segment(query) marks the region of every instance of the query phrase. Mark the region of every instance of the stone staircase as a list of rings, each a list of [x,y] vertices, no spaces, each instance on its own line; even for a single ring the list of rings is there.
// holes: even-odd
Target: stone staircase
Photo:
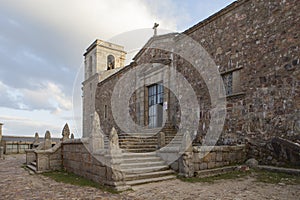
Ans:
[[[36,161],[34,161],[29,164],[25,166],[31,171],[35,173],[37,172],[37,166]]]
[[[174,171],[170,169],[170,168],[160,157],[156,155],[156,152],[145,152],[143,153],[123,153],[123,161],[121,165],[121,169],[125,175],[125,180],[126,184],[131,186],[141,184],[160,181],[172,179],[176,178]]]
[[[146,152],[153,152],[157,150],[162,147],[159,143],[159,133],[160,129],[154,130],[156,129],[153,129],[148,132],[144,133],[123,133],[119,135],[119,141],[120,149],[121,147],[124,151],[137,153]],[[163,146],[167,145],[172,142],[180,143],[182,139],[182,138],[178,137],[174,131],[174,129],[168,128],[164,128],[163,131],[165,135],[164,139],[165,141],[165,145]],[[154,132],[155,134],[151,133]]]
[[[157,136],[145,133],[143,134],[136,133],[132,133],[130,134],[122,134],[119,139],[120,149],[121,147],[124,151],[131,152],[139,153],[144,152],[153,152],[157,150],[158,148],[158,141]]]

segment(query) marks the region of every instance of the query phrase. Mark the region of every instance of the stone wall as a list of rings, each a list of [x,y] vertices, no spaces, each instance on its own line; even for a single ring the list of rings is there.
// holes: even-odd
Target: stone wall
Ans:
[[[247,149],[248,157],[254,158],[258,160],[259,164],[265,165],[286,166],[300,166],[300,143],[299,141],[295,142],[285,139],[279,137],[275,137],[267,141],[263,141],[259,142],[258,141],[254,142],[249,141],[247,144]]]
[[[34,152],[36,160],[36,168],[37,172],[41,172],[57,170],[61,170],[62,168],[62,150],[61,152],[62,147],[62,143],[60,142],[53,147],[49,149],[45,150],[34,150]],[[34,156],[32,154],[32,150],[30,150],[26,152],[28,156],[28,158],[26,161],[26,162],[30,162],[30,160],[34,159]]]
[[[227,114],[223,132],[218,142],[219,145],[231,145],[245,143],[245,139],[257,138],[261,140],[266,140],[275,136],[288,137],[298,137],[300,130],[300,122],[299,118],[300,108],[300,86],[299,81],[300,75],[299,50],[300,44],[298,27],[300,22],[299,5],[296,0],[289,0],[285,1],[279,0],[274,1],[252,0],[240,0],[184,32],[202,45],[214,60],[222,76],[233,72],[232,92],[227,97]],[[178,56],[174,56],[172,65],[189,81],[195,91],[202,111],[196,143],[201,143],[202,138],[206,133],[210,120],[210,101],[207,88],[200,75],[195,71],[191,65]],[[97,92],[98,97],[96,105],[100,116],[104,113],[100,100],[110,105],[112,89],[116,82],[127,70],[123,70],[100,85]],[[137,64],[148,63],[153,59],[166,58],[171,58],[170,53],[152,49],[145,49],[136,59]],[[104,122],[113,123],[110,113]]]
[[[194,171],[196,171],[215,168],[235,164],[240,164],[244,162],[246,158],[246,152],[245,145],[241,145],[237,146],[214,146],[210,152],[208,148],[194,147],[193,150],[193,159]]]
[[[109,184],[110,179],[112,178],[111,169],[102,163],[93,156],[87,149],[81,140],[70,140],[63,143],[63,149],[62,153],[63,159],[63,165],[64,169],[68,171],[76,174],[99,183],[104,184]]]
[[[183,32],[204,47],[218,67],[220,75],[224,78],[231,74],[232,81],[226,99],[226,119],[222,133],[218,140],[216,145],[229,145],[244,144],[248,141],[254,143],[263,143],[275,137],[287,138],[291,140],[299,140],[300,130],[300,58],[299,54],[300,42],[299,38],[300,14],[300,5],[297,0],[239,0],[198,24]],[[96,108],[106,133],[114,126],[117,127],[112,117],[110,105],[112,92],[116,83],[127,71],[144,63],[151,63],[155,60],[166,59],[171,59],[170,66],[176,69],[178,73],[182,74],[191,85],[195,92],[200,108],[199,114],[200,118],[198,132],[194,144],[201,145],[211,122],[211,114],[212,106],[207,87],[200,74],[196,72],[192,65],[181,57],[168,52],[157,49],[145,48],[135,57],[135,63],[118,72],[98,85],[96,97]],[[172,35],[158,36],[149,40],[149,44],[154,40],[163,40],[167,37],[175,38],[173,42],[177,41],[176,36]],[[172,116],[180,115],[180,109],[169,102],[168,106],[173,109]],[[108,106],[108,118],[103,118],[104,104]]]
[[[229,146],[222,145],[224,146],[194,146],[190,148],[183,152],[179,159],[169,165],[172,169],[179,173],[180,176],[191,177],[195,176],[199,171],[210,169],[218,168],[230,165],[235,165],[244,163],[246,159],[246,154],[247,154],[245,145]],[[160,156],[164,157],[164,159],[168,159],[167,154],[161,154]],[[169,151],[169,159],[171,154],[173,153]],[[174,152],[173,155],[177,155]]]
[[[64,141],[62,154],[63,158],[63,167],[68,171],[90,179],[96,182],[100,182],[98,181],[106,178],[106,170],[105,166],[101,165],[96,159],[95,160],[85,147],[83,143],[79,140],[76,140],[72,141],[65,142]]]
[[[300,42],[299,37],[300,15],[298,11],[300,6],[297,0],[242,0],[232,4],[227,8],[184,32],[200,43],[210,54],[219,67],[220,73],[223,74],[232,70],[237,70],[239,78],[236,83],[239,87],[237,91],[227,97],[227,116],[223,134],[219,142],[224,144],[243,142],[245,138],[255,138],[261,140],[267,140],[275,136],[286,137],[299,136],[300,131],[299,127],[300,97],[300,73],[299,54]]]
[[[32,142],[13,141],[2,141],[2,143],[4,150],[4,154],[10,154],[21,153],[25,153],[25,150],[30,149],[31,149],[32,145]]]

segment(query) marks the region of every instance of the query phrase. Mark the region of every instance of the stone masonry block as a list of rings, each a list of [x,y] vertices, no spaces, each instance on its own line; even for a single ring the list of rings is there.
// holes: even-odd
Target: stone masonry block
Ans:
[[[208,167],[207,163],[201,163],[199,167],[201,169],[199,170],[204,170],[208,168]]]

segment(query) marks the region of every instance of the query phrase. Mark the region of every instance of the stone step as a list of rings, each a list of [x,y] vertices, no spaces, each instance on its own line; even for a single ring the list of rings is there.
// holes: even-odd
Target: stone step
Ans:
[[[37,169],[36,170],[36,166],[34,166],[31,164],[30,164],[26,166],[27,168],[35,173],[36,173]]]
[[[122,139],[124,140],[119,140],[119,142],[120,144],[125,143],[134,143],[132,144],[137,143],[146,143],[157,144],[158,141],[156,140],[132,140]]]
[[[153,145],[149,144],[151,145],[147,144],[121,144],[120,147],[123,148],[132,148],[130,147],[135,148],[157,148],[158,146],[157,144]]]
[[[161,131],[161,128],[156,128],[152,129],[144,129],[142,133],[140,132],[133,132],[121,133],[120,136],[127,135],[152,135],[157,133]]]
[[[133,138],[153,138],[157,137],[157,133],[153,134],[135,134],[121,135],[120,138],[132,137]]]
[[[142,168],[153,167],[164,166],[165,164],[165,162],[163,161],[156,161],[154,162],[147,162],[131,163],[124,163],[126,162],[121,163],[120,167],[122,168],[120,169],[126,169],[131,168],[129,169],[136,168]]]
[[[124,145],[119,146],[124,149],[124,148],[127,149],[145,149],[149,148],[153,149],[152,148],[156,149],[157,147],[157,145],[140,144],[138,144],[134,145],[126,144],[122,144]]]
[[[125,181],[135,180],[146,179],[160,177],[174,174],[174,171],[172,170],[165,170],[163,171],[151,172],[147,173],[133,174],[131,174],[125,175]]]
[[[174,179],[177,177],[174,175],[171,175],[167,176],[153,178],[143,179],[138,180],[126,181],[124,182],[128,185],[132,185],[130,186],[135,185],[148,183],[162,181],[167,180]]]
[[[128,149],[130,148],[127,149],[123,148],[124,152],[131,153],[143,153],[148,152],[146,153],[150,152],[148,153],[153,152],[154,152],[158,149],[154,148],[149,148],[145,149],[147,148],[139,149]]]
[[[132,153],[124,152],[122,154],[124,159],[125,158],[138,158],[151,157],[155,156],[155,157],[157,156],[156,152],[139,153]]]
[[[123,172],[125,172],[125,174],[136,174],[145,173],[158,171],[167,170],[169,169],[169,166],[167,165],[160,165],[158,166],[152,166],[148,167],[136,168],[138,167],[130,168],[122,169]]]
[[[31,166],[32,165],[36,167],[36,161],[32,161],[34,162],[31,162]]]
[[[147,162],[157,162],[162,160],[158,157],[152,156],[154,157],[147,156],[149,157],[130,158],[123,158],[123,162],[126,163],[132,163]]]
[[[148,139],[134,138],[120,138],[119,141],[119,143],[126,142],[151,142],[156,143],[157,141],[157,139]]]

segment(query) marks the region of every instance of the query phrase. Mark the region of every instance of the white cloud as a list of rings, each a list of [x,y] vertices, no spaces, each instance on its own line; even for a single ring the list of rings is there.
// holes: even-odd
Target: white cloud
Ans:
[[[12,88],[4,84],[0,81],[1,96],[0,105],[2,107],[7,107],[24,110],[48,110],[54,113],[60,113],[57,111],[66,110],[71,110],[72,106],[71,97],[66,96],[62,91],[61,87],[54,83],[50,82],[45,82],[37,86],[36,89],[28,89],[26,88],[22,89],[18,89]]]
[[[34,132],[38,132],[40,136],[44,136],[46,130],[49,130],[54,137],[60,137],[60,134],[62,127],[55,125],[52,123],[40,121],[38,120],[25,117],[18,117],[6,115],[0,115],[0,118],[1,122],[4,122],[3,130],[3,134],[6,135],[19,135],[34,136]]]
[[[203,13],[198,10],[191,14],[187,12],[189,5],[195,5],[197,1],[149,0],[129,0],[123,1],[115,0],[9,0],[5,0],[0,3],[0,93],[0,114],[7,112],[13,116],[24,115],[25,119],[10,121],[5,126],[11,134],[21,135],[32,132],[37,129],[42,131],[48,127],[57,127],[53,124],[65,123],[65,118],[70,118],[72,84],[77,70],[82,63],[82,55],[87,47],[97,38],[106,40],[125,32],[143,28],[152,28],[154,22],[160,23],[159,34],[161,29],[172,30],[177,30],[177,27],[189,20],[190,14],[194,16],[196,12]],[[134,42],[142,41],[139,34],[135,34]],[[76,118],[81,112],[81,108],[77,105]],[[200,1],[209,4],[216,4],[209,1]],[[78,84],[79,94],[82,85]],[[134,47],[127,47],[131,52]],[[49,117],[51,120],[45,123]],[[80,94],[78,100],[81,99]]]
[[[6,1],[4,5],[11,9],[13,9],[37,23],[44,24],[45,28],[58,32],[64,36],[67,40],[82,39],[89,38],[90,42],[96,38],[106,39],[115,34],[141,28],[151,28],[155,21],[159,22],[164,29],[176,29],[176,19],[173,19],[175,11],[172,11],[172,2],[168,1],[168,2],[161,1],[149,2],[138,0],[129,0],[125,1],[113,0],[88,0],[84,1],[78,0],[45,0],[41,1],[33,0],[25,0],[21,1],[17,0]],[[160,7],[163,12],[157,12],[157,5]]]

